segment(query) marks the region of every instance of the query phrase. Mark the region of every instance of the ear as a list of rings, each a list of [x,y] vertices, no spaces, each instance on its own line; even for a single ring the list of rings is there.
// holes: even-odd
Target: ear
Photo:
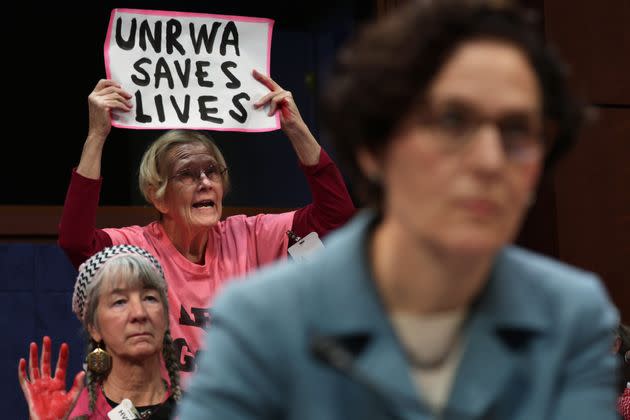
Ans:
[[[382,183],[383,173],[382,162],[375,157],[374,153],[370,151],[363,147],[358,149],[356,156],[359,168],[365,177],[371,181],[375,183]]]
[[[162,214],[166,214],[168,211],[168,207],[166,204],[164,197],[158,198],[156,194],[157,189],[153,186],[152,185],[148,187],[148,194],[151,202],[156,209]]]
[[[88,325],[87,329],[90,336],[95,342],[99,343],[102,341],[102,337],[98,330],[95,326],[91,325]]]

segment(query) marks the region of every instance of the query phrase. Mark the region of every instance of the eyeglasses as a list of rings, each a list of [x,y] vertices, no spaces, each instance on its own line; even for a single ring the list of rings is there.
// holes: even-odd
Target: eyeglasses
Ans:
[[[185,168],[181,170],[174,175],[168,178],[169,181],[175,179],[183,184],[188,185],[197,184],[202,178],[202,174],[211,181],[216,182],[221,182],[223,176],[228,169],[216,163],[211,163],[204,168]]]
[[[525,164],[534,162],[540,159],[545,151],[543,125],[539,118],[526,112],[509,113],[496,119],[483,116],[477,111],[467,105],[459,104],[452,104],[440,109],[425,109],[421,116],[420,123],[436,132],[444,143],[448,151],[456,152],[460,150],[473,139],[486,124],[490,124],[496,128],[500,137],[506,158],[512,162]]]

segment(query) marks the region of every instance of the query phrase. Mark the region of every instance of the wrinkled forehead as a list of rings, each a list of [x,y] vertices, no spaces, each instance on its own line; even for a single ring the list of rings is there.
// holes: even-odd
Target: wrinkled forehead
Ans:
[[[213,154],[206,146],[200,143],[186,143],[176,145],[169,150],[166,161],[167,165],[167,168],[179,168],[190,165],[205,164],[218,161]]]

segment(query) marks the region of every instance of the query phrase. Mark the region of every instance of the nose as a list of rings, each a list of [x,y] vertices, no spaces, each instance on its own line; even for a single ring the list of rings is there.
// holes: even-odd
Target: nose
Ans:
[[[210,177],[212,176],[208,176],[205,171],[201,170],[198,177],[198,182],[199,182],[205,186],[211,186],[213,181],[214,180]]]
[[[503,144],[500,131],[496,125],[487,123],[481,126],[472,141],[471,148],[469,156],[476,169],[481,171],[486,174],[491,173],[495,173],[503,167],[507,163],[507,158]]]
[[[131,320],[137,322],[142,322],[146,320],[148,316],[146,309],[143,303],[140,298],[131,298],[129,301],[129,308]]]

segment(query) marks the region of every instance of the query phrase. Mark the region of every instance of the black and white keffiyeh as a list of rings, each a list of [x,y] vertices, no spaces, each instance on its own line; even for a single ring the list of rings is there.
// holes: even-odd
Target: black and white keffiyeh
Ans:
[[[137,246],[124,244],[105,248],[91,257],[80,265],[77,279],[75,285],[72,300],[72,310],[82,322],[86,305],[86,301],[91,284],[96,275],[106,262],[118,256],[134,254],[139,255],[145,258],[151,263],[163,279],[164,277],[162,267],[155,257],[147,251]]]

